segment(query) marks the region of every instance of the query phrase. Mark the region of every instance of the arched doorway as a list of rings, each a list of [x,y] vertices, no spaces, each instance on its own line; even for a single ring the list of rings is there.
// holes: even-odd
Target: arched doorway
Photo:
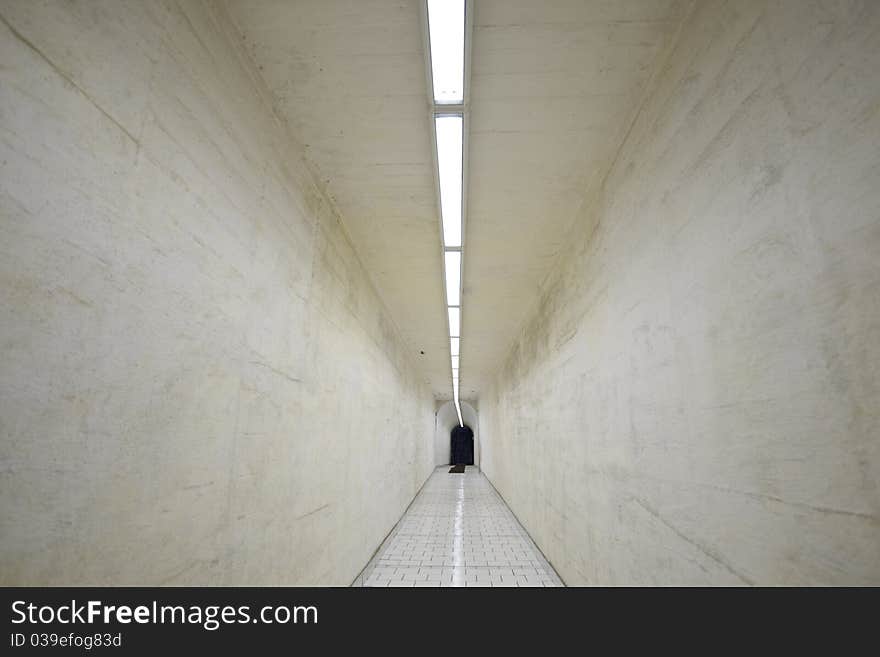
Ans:
[[[456,408],[452,401],[437,402],[436,411],[433,451],[435,467],[450,464],[451,451],[450,446],[451,432],[454,427],[459,426],[459,420]],[[462,419],[462,423],[468,426],[473,432],[474,454],[474,467],[479,467],[481,459],[481,445],[479,431],[479,419],[477,410],[467,401],[462,400],[460,404]]]
[[[456,425],[450,432],[450,464],[455,465],[474,465],[474,434],[471,428],[467,425],[462,426]]]

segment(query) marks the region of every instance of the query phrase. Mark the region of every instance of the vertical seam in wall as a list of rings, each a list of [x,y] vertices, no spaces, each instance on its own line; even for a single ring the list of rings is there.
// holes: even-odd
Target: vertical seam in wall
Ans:
[[[399,518],[380,542],[363,567],[349,585],[350,588],[356,583],[373,561],[387,541],[395,532],[412,505],[420,494],[427,483],[437,468],[433,467],[415,494],[401,514]]]
[[[593,193],[591,199],[584,199],[575,214],[575,219],[566,231],[566,238],[562,242],[569,245],[573,243],[572,235],[578,224],[578,218],[585,208],[601,196],[607,181],[613,171],[628,140],[644,108],[657,91],[658,81],[667,70],[674,54],[678,48],[684,26],[690,21],[699,0],[690,0],[690,4],[679,22],[675,32],[664,50],[659,56],[660,63],[654,68],[645,85],[645,89],[629,123],[599,184]],[[553,264],[538,284],[538,295],[529,308],[523,319],[500,364],[499,369],[503,368],[509,360],[516,344],[536,314],[537,307],[541,304],[542,292],[546,287],[547,282],[567,264],[571,256],[571,251],[561,253],[559,258]],[[596,221],[588,237],[588,242],[600,223]]]
[[[617,165],[624,147],[629,140],[631,134],[648,103],[657,92],[659,81],[669,68],[672,59],[680,44],[683,28],[689,22],[697,4],[698,0],[691,0],[690,6],[685,12],[665,50],[660,57],[662,61],[653,70],[647,81],[643,94],[625,132],[622,137],[606,171],[597,187],[596,194],[601,195],[611,174]]]
[[[252,84],[263,105],[272,117],[276,125],[287,141],[292,143],[297,153],[302,153],[301,145],[291,134],[287,123],[278,113],[272,100],[272,94],[261,75],[257,72],[257,66],[249,54],[230,33],[230,28],[239,32],[234,36],[240,36],[240,30],[226,10],[226,4],[208,2],[203,3],[217,30],[226,40]],[[326,195],[317,182],[316,173],[312,171],[306,159],[300,155],[299,159],[307,176],[307,183],[312,187],[311,191],[322,201],[329,203]],[[312,246],[316,244],[319,224],[321,220],[320,212],[316,212],[314,216],[305,217],[311,226],[311,234]],[[317,250],[313,248],[311,256],[310,277],[313,275]],[[305,206],[306,214],[310,214]],[[218,13],[223,15],[218,19]]]
[[[568,587],[557,568],[547,557],[525,525],[516,514],[511,506],[501,493],[500,493],[486,473],[481,469],[480,471],[493,489],[499,497],[504,502],[508,509],[528,536],[531,541],[542,557],[553,569],[557,576],[566,588]]]
[[[332,214],[368,283],[378,300],[386,320],[390,322],[397,337],[406,348],[405,358],[417,375],[419,371],[418,364],[414,357],[414,347],[406,340],[378,288],[373,277],[365,266],[358,250],[355,246],[342,214],[324,186],[320,182],[321,178],[319,167],[305,156],[302,146],[291,132],[288,122],[279,114],[272,99],[272,94],[249,53],[229,33],[228,27],[232,27],[239,36],[243,33],[226,9],[226,2],[206,4],[208,11],[222,33],[232,47],[252,81],[262,101],[281,128],[286,139],[297,147],[298,159],[301,163],[315,192],[327,206]],[[320,219],[320,213],[313,223],[313,244],[316,239]],[[216,12],[222,12],[222,22],[227,28],[218,24]],[[312,272],[314,269],[314,259],[317,255],[317,251],[313,250]],[[427,392],[433,397],[429,388]],[[424,386],[426,382],[419,381]]]

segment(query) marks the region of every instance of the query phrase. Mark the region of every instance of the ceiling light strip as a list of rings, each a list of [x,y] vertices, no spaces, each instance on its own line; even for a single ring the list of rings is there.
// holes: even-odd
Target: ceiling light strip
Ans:
[[[437,177],[439,192],[445,291],[450,341],[450,362],[452,377],[453,398],[460,423],[463,427],[459,398],[459,363],[461,356],[462,271],[463,263],[463,226],[465,151],[464,146],[466,39],[467,0],[426,0],[433,127],[437,161]]]
[[[460,306],[460,283],[461,261],[461,251],[445,251],[445,279],[447,303],[450,306]]]
[[[427,0],[432,79],[433,99],[435,104],[461,104],[464,100],[464,80],[465,0]]]
[[[444,248],[460,248],[462,244],[462,199],[463,167],[463,114],[442,114],[435,116],[435,128],[443,233]]]

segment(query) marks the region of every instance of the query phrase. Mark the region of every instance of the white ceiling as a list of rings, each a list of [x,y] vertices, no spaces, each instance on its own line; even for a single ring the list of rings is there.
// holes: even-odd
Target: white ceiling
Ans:
[[[608,168],[659,55],[683,16],[681,0],[475,0],[470,92],[468,203],[466,219],[461,374],[461,398],[474,398],[497,369],[537,297],[539,283],[544,279],[580,206]],[[428,91],[421,24],[422,0],[227,0],[229,12],[293,136],[299,140],[335,202],[360,257],[438,399],[451,394],[438,217],[431,146]]]

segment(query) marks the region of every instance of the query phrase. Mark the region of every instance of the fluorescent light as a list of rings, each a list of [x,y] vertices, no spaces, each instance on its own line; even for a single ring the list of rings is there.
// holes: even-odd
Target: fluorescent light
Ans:
[[[427,11],[434,109],[438,110],[443,105],[464,105],[465,27],[466,0],[427,0]],[[434,115],[443,245],[445,249],[460,248],[462,243],[463,166],[463,115],[459,113]],[[453,370],[453,390],[456,408],[461,425],[461,413],[458,401],[458,369],[461,321],[461,276],[462,256],[460,251],[446,251],[444,256],[445,274],[445,288],[448,310],[451,362]]]
[[[458,382],[456,379],[453,383],[453,398],[457,413],[459,421],[460,426],[464,426],[463,423],[460,406],[459,399],[459,389]]]
[[[441,204],[441,215],[443,228],[444,247],[461,247],[462,180],[463,120],[462,115],[442,115],[435,117],[435,125]]]
[[[448,310],[449,323],[450,337],[460,337],[460,308],[456,307],[449,307]]]
[[[460,276],[461,252],[455,251],[447,251],[445,254],[445,268],[447,304],[451,306],[456,306],[460,305]]]
[[[433,90],[435,103],[463,103],[465,0],[428,0],[428,16]]]

